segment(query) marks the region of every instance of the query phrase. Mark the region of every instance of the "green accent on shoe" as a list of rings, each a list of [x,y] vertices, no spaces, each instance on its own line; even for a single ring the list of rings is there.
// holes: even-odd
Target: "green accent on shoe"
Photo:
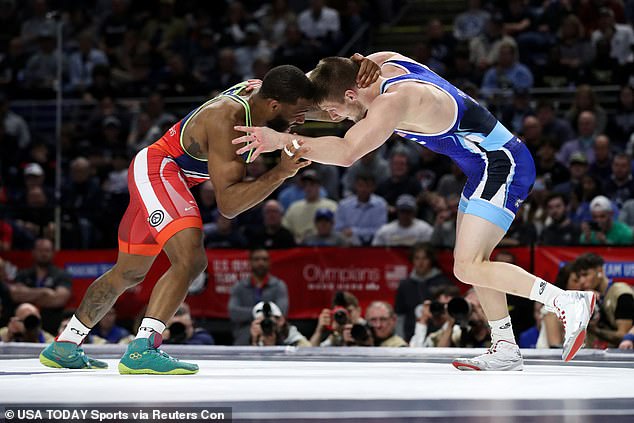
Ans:
[[[199,371],[198,365],[192,363],[182,362],[177,359],[173,358],[158,348],[162,340],[160,334],[153,333],[149,338],[142,338],[136,339],[130,343],[118,366],[119,374],[145,374],[168,375],[177,375],[194,374]]]
[[[54,341],[41,352],[39,358],[40,362],[45,366],[53,368],[84,369],[97,369],[99,370],[108,368],[108,363],[88,357],[81,347],[71,342],[58,341]]]

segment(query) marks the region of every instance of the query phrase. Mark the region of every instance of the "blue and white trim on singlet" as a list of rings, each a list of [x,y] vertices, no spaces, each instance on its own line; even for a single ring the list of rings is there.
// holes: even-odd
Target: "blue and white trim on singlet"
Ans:
[[[464,213],[476,215],[493,223],[507,231],[511,224],[520,205],[528,195],[535,178],[535,166],[530,153],[524,144],[509,131],[487,110],[466,94],[423,65],[412,61],[398,60],[388,60],[383,64],[397,67],[408,73],[384,80],[380,86],[382,94],[393,85],[403,82],[416,82],[431,85],[444,92],[452,98],[454,106],[454,118],[452,124],[443,131],[433,134],[426,134],[400,129],[395,130],[396,134],[425,146],[431,150],[451,157],[467,176],[467,182],[462,193],[459,208]]]

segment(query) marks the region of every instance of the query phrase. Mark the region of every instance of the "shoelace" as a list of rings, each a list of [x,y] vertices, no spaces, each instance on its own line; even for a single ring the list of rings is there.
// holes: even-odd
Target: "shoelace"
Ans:
[[[77,348],[75,352],[68,357],[72,359],[80,358],[84,363],[88,367],[93,367],[91,363],[90,364],[90,360],[86,355],[82,348]]]
[[[157,353],[160,356],[171,361],[176,362],[179,360],[172,357],[168,354],[162,350],[158,348],[152,348],[152,347],[148,349],[150,350],[148,351]]]

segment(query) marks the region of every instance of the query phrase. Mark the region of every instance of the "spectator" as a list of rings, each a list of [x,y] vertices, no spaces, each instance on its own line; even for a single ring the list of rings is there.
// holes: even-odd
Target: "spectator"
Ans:
[[[23,78],[23,72],[29,57],[24,50],[21,38],[15,37],[9,41],[9,44],[5,54],[0,59],[0,90],[5,93],[12,96],[21,96],[21,87],[19,87]]]
[[[454,18],[453,29],[453,36],[459,41],[468,41],[483,34],[487,23],[491,17],[489,13],[482,9],[481,0],[468,0],[468,10],[461,13]]]
[[[310,340],[312,346],[331,346],[335,347],[347,345],[354,342],[351,332],[353,325],[366,325],[365,320],[361,316],[361,308],[357,299],[351,292],[337,291],[333,299],[332,309],[324,308],[320,313],[315,331],[311,337]]]
[[[559,49],[560,57],[560,62],[568,73],[573,81],[578,81],[585,77],[588,68],[594,59],[595,54],[594,47],[585,39],[583,26],[577,16],[570,14],[563,21],[559,33],[559,40],[557,48]]]
[[[570,172],[570,176],[569,180],[560,184],[554,186],[553,191],[564,194],[568,198],[580,188],[583,176],[587,174],[588,168],[588,162],[586,156],[580,152],[575,152],[570,157],[569,166]]]
[[[221,214],[218,214],[215,224],[212,229],[208,231],[205,237],[205,247],[210,249],[215,248],[235,248],[237,249],[246,248],[248,242],[234,223],[234,219],[227,218]]]
[[[15,138],[17,142],[17,146],[21,149],[29,147],[31,140],[31,136],[29,128],[25,120],[19,115],[9,109],[9,100],[6,95],[0,92],[0,123],[3,124],[6,134]]]
[[[396,332],[408,342],[414,334],[416,318],[415,312],[418,306],[433,298],[433,293],[445,287],[454,286],[438,267],[434,250],[428,244],[417,244],[412,247],[410,259],[413,266],[412,270],[408,278],[401,280],[397,289],[394,308],[397,315],[397,327]]]
[[[634,32],[631,26],[622,24],[616,24],[613,11],[608,8],[601,8],[599,12],[599,24],[598,29],[593,32],[591,38],[593,43],[597,43],[602,39],[609,41],[610,45],[610,56],[617,61],[619,65],[624,67],[634,63],[634,54],[633,50],[634,44]]]
[[[610,140],[605,134],[599,134],[594,141],[593,148],[595,160],[590,167],[589,173],[600,181],[600,185],[604,186],[609,182],[612,170],[612,154]]]
[[[274,0],[269,4],[265,4],[256,15],[260,15],[259,20],[265,34],[274,47],[281,45],[285,41],[286,37],[285,36],[288,25],[296,22],[297,18],[294,12],[288,8],[288,0]]]
[[[33,250],[33,267],[19,271],[15,278],[15,283],[10,286],[12,300],[16,303],[30,302],[42,310],[43,319],[43,328],[51,333],[56,333],[62,317],[62,311],[70,299],[72,283],[70,275],[53,264],[54,254],[53,243],[47,239],[38,239]]]
[[[410,175],[410,164],[407,153],[403,150],[397,147],[391,154],[389,163],[390,171],[390,177],[377,185],[376,194],[384,198],[391,207],[395,205],[397,198],[404,194],[408,194],[412,196],[416,196],[421,192],[421,187],[416,178]]]
[[[10,320],[7,326],[0,329],[0,339],[3,342],[17,342],[40,343],[51,343],[55,338],[49,333],[42,329],[42,319],[39,311],[35,305],[25,302],[16,308],[15,315]]]
[[[134,25],[132,14],[128,12],[129,4],[128,0],[112,0],[110,13],[106,14],[101,24],[99,31],[105,50],[110,58],[115,48],[121,45],[124,39],[126,32],[131,29]]]
[[[93,172],[95,171],[86,157],[77,157],[70,164],[70,179],[64,186],[62,192],[62,202],[66,221],[73,225],[65,231],[66,248],[90,248],[97,237],[98,228],[95,224],[95,217],[99,215],[98,211],[102,208],[103,193]],[[77,226],[82,230],[76,231]]]
[[[172,50],[180,49],[184,44],[187,28],[187,24],[184,19],[175,15],[174,10],[175,0],[159,0],[158,13],[149,19],[143,28],[142,33],[142,39],[149,40],[156,53],[167,55]]]
[[[367,154],[347,169],[343,176],[342,181],[344,196],[347,196],[354,193],[356,183],[358,174],[363,174],[372,175],[376,185],[381,184],[387,177],[390,171],[390,167],[387,161],[383,158],[379,152],[380,148]]]
[[[375,194],[374,195],[375,181],[373,174],[356,173],[354,189],[355,195],[347,197],[340,201],[337,211],[335,220],[336,224],[335,228],[337,232],[341,233],[349,240],[357,239],[363,245],[370,245],[376,231],[387,222],[387,202],[381,197]]]
[[[372,242],[372,246],[412,246],[417,243],[430,241],[433,231],[432,226],[422,220],[415,218],[417,209],[415,197],[407,194],[400,195],[396,202],[397,217],[396,221],[385,224],[379,228]]]
[[[563,143],[573,139],[575,137],[574,132],[569,122],[565,119],[557,117],[552,101],[548,100],[540,100],[537,105],[536,110],[536,115],[542,126],[542,133],[545,138],[553,140],[557,148]]]
[[[292,233],[282,225],[283,208],[279,202],[275,200],[267,200],[262,207],[263,224],[256,229],[247,232],[247,238],[250,246],[262,246],[268,249],[293,248],[296,244]]]
[[[80,95],[93,83],[92,77],[94,68],[99,65],[108,65],[108,59],[104,52],[98,49],[93,46],[93,34],[89,31],[85,31],[79,37],[79,50],[69,56],[69,90],[73,93]]]
[[[537,153],[544,141],[541,123],[534,115],[528,115],[523,118],[521,128],[522,140],[526,145],[533,156],[537,156]]]
[[[482,93],[485,97],[492,97],[496,90],[503,90],[507,89],[518,90],[526,90],[533,87],[533,76],[529,68],[518,62],[517,46],[513,43],[505,42],[500,45],[498,57],[495,66],[486,71],[484,75],[481,87]]]
[[[303,185],[305,195],[305,199],[293,203],[287,210],[283,218],[282,224],[293,233],[296,242],[301,243],[306,236],[315,233],[314,217],[317,210],[323,208],[329,209],[334,212],[337,210],[337,203],[329,199],[320,197],[320,180],[318,175],[314,170],[310,169],[304,171],[301,175],[301,181]]]
[[[520,206],[515,218],[498,246],[509,247],[514,246],[531,245],[535,243],[537,239],[538,233],[537,225],[541,223],[536,217],[537,214],[531,217],[533,210],[530,209],[528,202],[524,202]],[[529,198],[529,201],[538,191],[542,196],[545,191],[545,186],[542,180],[536,180]]]
[[[633,328],[634,304],[634,295],[632,289],[627,283],[615,282],[608,278],[604,269],[604,259],[593,253],[586,253],[576,258],[573,264],[573,270],[577,275],[580,284],[583,290],[589,290],[597,292],[599,296],[598,318],[593,318],[588,325],[588,334],[586,340],[586,346],[601,349],[618,347],[622,338]]]
[[[254,23],[250,23],[245,28],[246,35],[242,45],[235,50],[237,72],[244,78],[251,75],[254,62],[257,58],[264,57],[268,59],[272,56],[272,52],[266,40],[262,36],[262,31],[258,25]]]
[[[630,227],[634,229],[634,199],[628,199],[623,205],[620,211],[619,216],[619,220],[624,223]]]
[[[464,298],[458,296],[453,298],[447,305],[448,315],[445,323],[442,328],[428,335],[427,345],[435,347],[486,347],[490,346],[490,328],[474,289],[470,289],[467,293]]]
[[[460,199],[460,196],[456,194],[451,194],[444,199],[444,207],[437,212],[434,222],[433,232],[431,238],[431,244],[435,247],[446,247],[451,248],[455,247],[457,218]]]
[[[26,200],[25,205],[18,210],[19,218],[14,220],[14,243],[21,248],[31,248],[34,240],[38,237],[43,237],[52,238],[55,232],[54,215],[52,207],[49,205],[49,201],[43,188],[35,186],[29,189],[26,194]]]
[[[405,340],[396,334],[396,328],[397,318],[392,307],[389,303],[381,301],[375,301],[370,304],[366,310],[366,319],[372,331],[373,337],[373,345],[380,347],[407,347],[408,345]]]
[[[634,181],[632,175],[632,161],[629,155],[624,153],[620,153],[615,155],[612,161],[610,179],[604,184],[603,191],[606,196],[616,203],[619,208],[629,199],[634,198]]]
[[[452,33],[446,33],[443,25],[440,19],[433,18],[428,21],[425,31],[426,41],[430,48],[431,56],[434,60],[445,65],[449,64],[453,57],[453,53],[455,41],[451,34]]]
[[[207,331],[202,328],[196,327],[192,318],[189,306],[185,303],[181,303],[175,314],[168,323],[166,330],[163,334],[166,343],[170,344],[193,345],[215,345],[213,337]]]
[[[10,262],[3,260],[0,256],[0,327],[5,326],[14,312],[14,304],[11,295],[10,288],[10,284],[13,279],[15,271],[15,267]]]
[[[294,65],[303,71],[307,72],[315,67],[319,60],[319,56],[315,47],[307,40],[303,36],[297,23],[293,22],[286,25],[285,35],[284,39],[274,51],[272,65],[275,66],[286,64]]]
[[[578,137],[563,144],[557,155],[557,159],[563,164],[569,163],[573,153],[582,153],[589,163],[594,163],[595,158],[593,148],[595,137],[597,133],[597,124],[595,112],[590,111],[582,111],[578,117]]]
[[[566,182],[570,180],[570,172],[563,164],[556,160],[556,151],[557,149],[555,143],[552,139],[544,138],[536,153],[536,159],[535,163],[536,169],[536,176],[542,180],[548,188],[551,188]]]
[[[13,229],[9,222],[4,219],[0,219],[0,252],[4,252],[9,251],[13,249]]]
[[[606,130],[611,139],[620,147],[623,148],[626,144],[634,130],[634,89],[629,85],[623,85],[620,90],[619,100],[616,111],[609,116],[608,125]]]
[[[590,85],[585,84],[577,87],[572,105],[566,114],[566,117],[571,123],[578,122],[578,135],[582,136],[582,130],[579,118],[582,113],[588,111],[593,113],[595,120],[592,128],[594,133],[603,133],[605,130],[607,122],[607,114],[604,108],[599,103],[596,97],[596,94]]]
[[[577,245],[580,234],[580,228],[571,221],[568,214],[566,197],[560,193],[553,193],[548,196],[546,201],[547,209],[547,218],[546,225],[541,233],[540,240],[543,245]]]
[[[534,114],[535,112],[532,107],[531,102],[531,96],[529,90],[525,89],[519,89],[514,91],[511,105],[502,105],[501,110],[499,114],[499,118],[502,124],[515,134],[519,133],[526,128],[526,122],[529,117],[535,119]],[[535,138],[541,138],[542,134],[542,129],[541,122],[537,121],[539,130],[539,136]]]
[[[303,240],[302,245],[309,246],[346,246],[351,244],[354,242],[358,243],[358,240],[347,238],[343,234],[334,231],[335,223],[335,214],[330,210],[326,208],[316,210],[314,219],[316,231],[316,233],[307,235]]]
[[[313,44],[317,45],[322,56],[333,54],[339,43],[340,33],[340,17],[337,11],[324,5],[324,0],[311,0],[309,8],[301,12],[298,17],[298,25],[301,31]]]
[[[159,91],[164,95],[169,97],[178,96],[194,96],[200,94],[200,86],[198,81],[191,73],[184,57],[180,54],[174,51],[169,53],[165,69],[161,78],[158,84]]]
[[[312,345],[299,331],[295,326],[290,324],[280,309],[275,303],[262,301],[255,305],[252,310],[253,320],[250,325],[250,345],[257,346],[271,346],[280,345],[300,347],[306,347]]]
[[[597,196],[590,202],[590,209],[592,216],[592,221],[581,223],[581,229],[582,233],[580,239],[581,244],[608,245],[627,245],[632,243],[633,239],[632,229],[620,221],[614,221],[613,218],[614,213],[612,204],[608,198],[604,196]]]
[[[428,338],[429,334],[434,333],[443,328],[449,316],[447,312],[447,303],[455,297],[461,296],[459,288],[453,284],[442,286],[432,292],[432,298],[426,300],[421,304],[416,307],[415,312],[416,320],[414,334],[409,342],[410,347],[434,347],[432,340]]]
[[[440,196],[445,197],[453,195],[460,195],[466,183],[467,178],[460,167],[453,161],[450,166],[450,173],[445,174],[440,177],[436,191]]]
[[[114,344],[119,343],[129,343],[133,338],[129,331],[120,326],[117,325],[117,311],[113,306],[99,322],[93,331],[95,335],[103,339],[108,343]],[[64,328],[67,325],[63,324]],[[58,332],[63,332],[63,329]],[[68,320],[73,316],[71,315]]]
[[[211,83],[211,90],[220,91],[232,86],[242,81],[242,78],[237,69],[236,58],[234,50],[230,48],[224,48],[219,51],[218,58],[218,67],[209,79]]]
[[[517,45],[514,39],[504,33],[503,24],[503,18],[498,14],[494,14],[486,25],[485,33],[470,40],[469,44],[470,60],[476,67],[480,71],[484,72],[491,66],[498,62],[499,50],[502,45]]]
[[[306,195],[304,187],[305,185],[301,178],[301,174],[299,174],[290,179],[290,182],[283,186],[278,196],[278,200],[282,206],[284,210],[287,210],[292,204],[305,198]],[[319,193],[320,197],[327,197],[328,195],[326,190],[324,187],[320,187]],[[315,172],[318,178],[319,178],[319,174]]]
[[[63,72],[65,75],[67,66],[65,54],[56,50],[55,36],[51,28],[46,27],[42,27],[39,32],[38,45],[38,50],[28,60],[24,73],[24,82],[26,87],[31,95],[36,98],[49,97],[53,96],[55,88],[55,79],[57,74],[58,62],[58,55],[62,54]]]
[[[53,31],[55,30],[55,23],[46,16],[48,11],[47,0],[35,0],[30,3],[30,17],[22,22],[21,27],[20,35],[26,49],[29,53],[33,53],[37,47],[37,39],[40,32],[43,28]]]
[[[229,315],[234,327],[233,334],[234,345],[248,345],[253,306],[262,301],[271,301],[279,306],[283,314],[287,313],[289,301],[287,287],[285,282],[269,273],[270,267],[270,260],[268,251],[263,248],[255,248],[250,251],[249,258],[252,273],[250,277],[239,280],[232,288],[228,305]]]

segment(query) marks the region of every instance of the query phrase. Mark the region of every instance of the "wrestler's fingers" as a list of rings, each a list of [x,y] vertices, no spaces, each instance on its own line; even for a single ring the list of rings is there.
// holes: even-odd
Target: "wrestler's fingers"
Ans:
[[[257,128],[256,127],[248,126],[244,126],[236,125],[235,127],[234,125],[234,130],[244,132],[255,132],[253,131]]]
[[[239,137],[232,140],[232,144],[236,145],[237,144],[254,142],[258,140],[257,139],[254,135],[251,134]]]
[[[308,166],[312,164],[312,161],[308,160],[303,160],[305,161],[301,161],[297,162],[297,166],[299,170],[300,169]]]
[[[261,145],[260,145],[256,143],[252,143],[242,147],[236,151],[236,154],[240,155],[250,151],[254,149],[257,150],[261,151],[262,150]]]

